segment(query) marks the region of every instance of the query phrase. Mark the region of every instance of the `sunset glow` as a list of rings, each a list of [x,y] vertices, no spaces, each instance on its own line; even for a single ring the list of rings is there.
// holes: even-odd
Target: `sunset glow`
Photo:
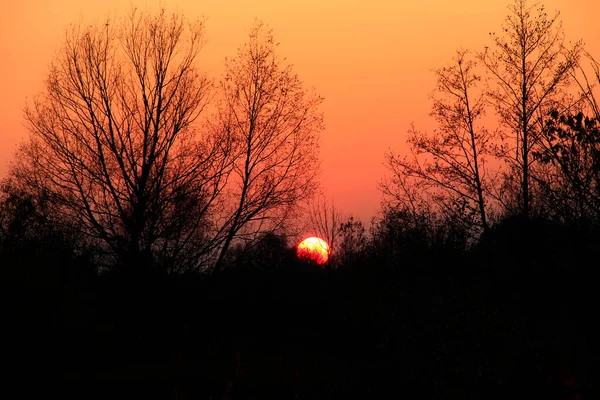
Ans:
[[[600,236],[600,0],[371,0],[5,0],[0,14],[0,279],[3,286],[7,381],[66,383],[61,389],[71,399],[80,387],[102,388],[103,398],[124,398],[121,386],[134,387],[139,398],[404,398],[408,387],[431,388],[446,400],[470,398],[475,386],[485,399],[528,382],[532,398],[588,399],[598,362],[590,350],[595,344],[596,279],[594,267]]]
[[[405,142],[411,122],[420,130],[432,131],[436,123],[428,116],[431,106],[429,95],[436,85],[433,70],[448,65],[458,48],[465,48],[476,52],[491,44],[489,32],[499,32],[509,1],[460,0],[456,1],[429,0],[419,1],[378,0],[367,3],[356,0],[308,0],[292,2],[277,0],[209,0],[205,1],[177,0],[92,1],[88,0],[24,0],[4,2],[0,19],[0,89],[0,176],[5,177],[17,145],[29,135],[23,124],[23,110],[27,98],[32,99],[42,88],[51,62],[64,39],[64,34],[71,24],[98,22],[110,15],[124,16],[133,5],[141,9],[157,9],[159,5],[193,19],[205,17],[207,42],[200,53],[198,66],[216,80],[221,75],[225,58],[234,56],[238,46],[243,44],[255,17],[270,25],[278,42],[281,57],[287,60],[304,83],[326,99],[323,104],[326,130],[321,135],[321,156],[320,181],[327,194],[341,210],[367,222],[378,210],[381,197],[376,185],[387,174],[383,162],[384,153],[391,148],[400,153],[407,150]],[[559,9],[568,41],[584,40],[587,50],[596,57],[600,57],[600,44],[595,20],[600,13],[600,2],[590,1],[544,0],[547,10]]]

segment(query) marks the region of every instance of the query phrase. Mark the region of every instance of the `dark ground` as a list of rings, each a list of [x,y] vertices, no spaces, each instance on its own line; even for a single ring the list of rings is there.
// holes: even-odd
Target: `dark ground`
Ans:
[[[209,276],[153,277],[110,275],[99,277],[84,274],[53,280],[11,275],[3,280],[4,371],[8,371],[7,390],[30,391],[57,392],[64,398],[224,399],[266,398],[289,399],[354,398],[376,399],[412,397],[413,389],[423,398],[481,398],[596,399],[597,375],[593,370],[598,334],[595,322],[596,286],[592,269],[599,264],[594,240],[568,232],[550,233],[521,245],[533,232],[507,229],[498,231],[466,256],[437,253],[397,260],[366,258],[332,271],[296,261],[292,250],[281,249],[282,263],[247,264]]]

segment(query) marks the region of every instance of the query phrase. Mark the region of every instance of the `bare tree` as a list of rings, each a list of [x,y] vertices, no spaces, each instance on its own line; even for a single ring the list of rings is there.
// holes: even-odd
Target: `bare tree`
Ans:
[[[494,50],[487,48],[479,57],[489,73],[489,89],[487,95],[494,106],[501,121],[508,129],[512,144],[505,149],[505,158],[520,175],[520,200],[522,214],[527,218],[530,214],[531,193],[530,177],[534,160],[530,153],[543,141],[543,129],[549,112],[553,109],[562,109],[570,104],[564,100],[565,89],[569,83],[569,73],[578,58],[580,47],[579,42],[569,51],[565,45],[565,39],[558,11],[549,17],[543,6],[536,3],[530,5],[527,0],[516,0],[508,7],[510,11],[502,27],[503,35],[491,34],[495,46]]]
[[[336,257],[341,265],[349,265],[356,262],[359,259],[366,256],[368,240],[364,226],[362,222],[351,215],[346,221],[340,224],[339,233],[339,239],[336,245]]]
[[[329,253],[328,264],[331,264],[332,256],[334,256],[337,248],[342,220],[342,215],[340,211],[335,205],[333,201],[329,202],[323,197],[319,197],[312,201],[309,207],[309,229],[317,236],[325,240],[329,247]]]
[[[578,89],[584,104],[583,103],[582,111],[588,111],[596,120],[600,120],[600,105],[597,98],[598,85],[600,84],[600,63],[591,54],[586,51],[584,51],[582,55],[578,60],[571,71],[571,76]]]
[[[412,193],[403,186],[414,184],[419,190],[427,192],[430,199],[436,203],[440,210],[464,221],[468,225],[475,225],[487,231],[488,227],[486,186],[489,181],[485,163],[492,151],[491,140],[494,136],[479,124],[485,112],[485,100],[481,93],[477,93],[480,76],[476,74],[476,62],[469,59],[467,51],[458,51],[452,65],[436,71],[437,81],[437,88],[434,94],[431,114],[436,120],[438,128],[433,135],[424,134],[412,127],[407,141],[411,152],[411,157],[401,157],[392,153],[388,154],[386,161],[388,168],[396,178],[383,184],[384,194],[396,197]],[[406,209],[414,209],[417,202],[409,197]],[[413,183],[407,183],[408,178]]]
[[[195,265],[209,250],[206,240],[210,228],[208,214],[223,188],[223,179],[229,163],[224,155],[231,146],[228,136],[212,136],[198,141],[193,125],[209,100],[210,82],[195,68],[195,61],[204,43],[204,24],[200,21],[188,22],[180,15],[169,15],[163,10],[154,16],[133,11],[128,17],[101,25],[85,27],[77,26],[68,31],[60,53],[51,65],[44,92],[26,109],[26,117],[32,138],[22,151],[19,176],[28,178],[31,184],[47,191],[62,219],[77,224],[90,241],[103,248],[107,256],[121,264],[149,266],[158,261],[173,269]]]
[[[239,49],[236,57],[226,61],[225,73],[220,85],[220,100],[218,110],[219,129],[226,135],[235,138],[235,162],[229,181],[229,207],[221,224],[225,237],[217,263],[217,269],[222,266],[224,257],[234,239],[252,242],[264,232],[277,229],[288,219],[293,216],[299,203],[313,195],[318,167],[318,133],[322,130],[323,114],[318,110],[323,98],[306,91],[297,75],[293,74],[291,65],[284,65],[275,52],[277,46],[271,30],[266,28],[261,22],[256,22],[250,33],[248,42]]]

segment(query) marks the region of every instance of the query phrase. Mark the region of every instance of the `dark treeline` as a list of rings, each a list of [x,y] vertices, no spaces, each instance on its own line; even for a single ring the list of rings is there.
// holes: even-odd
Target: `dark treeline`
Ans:
[[[409,156],[390,153],[385,158],[391,177],[381,182],[382,210],[369,227],[322,199],[309,206],[309,229],[329,242],[332,251],[325,266],[298,259],[293,239],[303,200],[316,199],[319,133],[322,129],[321,97],[305,90],[297,75],[277,56],[273,33],[258,21],[217,83],[200,73],[194,63],[203,43],[203,22],[187,23],[181,15],[137,13],[101,26],[69,29],[58,57],[51,66],[45,91],[27,106],[25,116],[32,137],[20,149],[0,192],[0,272],[4,309],[4,358],[12,385],[22,392],[57,389],[64,398],[240,399],[245,398],[364,398],[403,397],[415,390],[427,398],[515,398],[527,393],[535,398],[570,399],[596,398],[594,301],[600,230],[599,114],[594,91],[599,65],[579,42],[567,47],[557,14],[549,17],[542,6],[516,0],[492,46],[477,54],[460,50],[450,66],[438,70],[431,114],[439,126],[432,134],[409,130]],[[496,116],[497,129],[486,128],[486,112]]]
[[[298,261],[283,237],[267,237],[255,254],[247,255],[235,265],[215,274],[165,275],[109,273],[98,276],[86,262],[59,253],[44,239],[25,239],[11,249],[3,242],[3,257],[12,268],[3,267],[3,293],[8,312],[3,320],[11,369],[32,385],[23,388],[33,390],[38,381],[60,383],[63,393],[79,397],[130,396],[137,398],[214,398],[308,398],[357,396],[376,399],[388,392],[403,393],[415,384],[423,394],[432,391],[445,398],[476,396],[480,389],[489,398],[519,395],[523,384],[540,398],[588,398],[597,381],[592,371],[596,327],[593,322],[594,278],[590,264],[595,262],[600,228],[571,227],[540,220],[525,221],[517,218],[495,225],[481,241],[466,254],[447,236],[445,241],[396,220],[379,227],[373,240],[350,262],[331,269]]]

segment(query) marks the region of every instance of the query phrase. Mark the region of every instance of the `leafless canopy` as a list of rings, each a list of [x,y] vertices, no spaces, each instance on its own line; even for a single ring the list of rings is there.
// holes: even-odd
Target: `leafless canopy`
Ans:
[[[591,54],[584,50],[582,57],[578,58],[577,62],[571,71],[571,75],[583,101],[582,111],[589,112],[592,116],[598,120],[600,120],[600,105],[597,98],[600,82],[600,62],[595,59]]]
[[[194,66],[204,42],[204,27],[201,21],[188,22],[179,15],[169,15],[164,10],[156,15],[147,15],[133,10],[128,17],[89,27],[76,26],[68,31],[60,53],[51,66],[44,91],[26,110],[26,118],[31,134],[31,141],[23,151],[26,159],[21,165],[27,171],[20,171],[50,193],[63,220],[75,224],[89,240],[104,249],[106,256],[118,262],[151,265],[153,261],[160,261],[174,268],[182,267],[182,262],[195,264],[208,250],[204,237],[209,228],[207,213],[223,186],[221,180],[226,164],[222,156],[223,148],[228,146],[227,138],[208,137],[198,141],[192,125],[202,112],[208,100],[210,83]]]
[[[328,202],[324,197],[318,197],[311,202],[309,209],[308,219],[309,229],[317,236],[325,240],[329,246],[330,254],[328,261],[334,257],[337,250],[338,241],[341,234],[342,214],[340,210],[335,205],[333,201]]]
[[[511,143],[504,148],[505,159],[513,165],[513,169],[521,175],[520,182],[521,211],[525,216],[529,216],[530,202],[530,176],[534,159],[531,155],[532,150],[541,145],[545,123],[551,110],[567,107],[572,103],[567,100],[565,90],[569,83],[569,72],[579,57],[580,43],[568,50],[565,44],[565,37],[559,17],[559,11],[549,16],[543,6],[536,3],[530,5],[527,0],[516,0],[509,7],[510,12],[504,22],[501,35],[491,34],[495,49],[487,49],[479,56],[489,75],[489,89],[487,94],[507,132]]]
[[[318,168],[318,133],[322,130],[323,114],[318,110],[323,98],[306,91],[297,75],[293,74],[291,65],[284,65],[275,52],[277,46],[271,30],[257,21],[250,33],[248,42],[239,49],[236,57],[226,62],[225,73],[221,83],[216,131],[233,138],[235,159],[228,187],[229,203],[222,226],[226,236],[218,264],[222,263],[223,258],[234,238],[250,242],[254,240],[259,232],[276,229],[293,214],[299,202],[313,195]]]
[[[392,153],[387,155],[386,163],[388,168],[392,173],[392,178],[383,184],[384,195],[393,202],[400,202],[406,209],[414,211],[423,196],[437,205],[437,210],[454,219],[463,221],[469,228],[477,227],[484,230],[488,228],[487,215],[487,184],[489,180],[485,163],[492,150],[491,145],[492,134],[480,125],[480,121],[485,111],[485,100],[478,86],[481,78],[476,72],[477,62],[469,59],[467,51],[458,51],[452,64],[436,71],[437,87],[434,93],[432,110],[430,115],[435,118],[438,128],[430,135],[418,131],[413,127],[409,132],[408,144],[411,152],[411,157],[401,157]],[[420,200],[415,199],[414,189],[418,189]]]

